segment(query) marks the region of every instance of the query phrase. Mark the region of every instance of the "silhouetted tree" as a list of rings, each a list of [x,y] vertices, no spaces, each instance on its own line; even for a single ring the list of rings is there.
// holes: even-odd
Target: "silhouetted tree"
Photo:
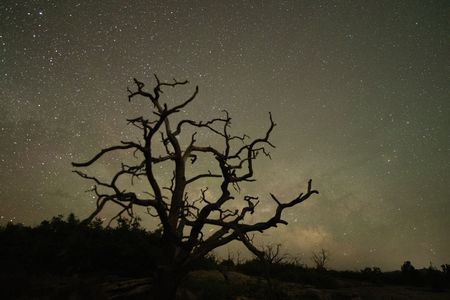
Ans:
[[[318,252],[313,252],[313,254],[311,258],[315,264],[317,270],[325,270],[326,268],[326,263],[328,259],[329,261],[329,256],[328,252],[324,249],[323,248]]]
[[[76,174],[95,183],[92,190],[97,196],[95,211],[84,221],[89,222],[94,219],[107,203],[118,205],[120,210],[115,219],[126,213],[132,221],[136,216],[132,209],[136,206],[146,207],[150,214],[158,218],[162,228],[162,243],[165,256],[159,273],[157,285],[160,289],[160,298],[173,299],[177,287],[189,268],[193,261],[203,257],[212,250],[235,240],[241,241],[251,252],[263,259],[265,252],[256,248],[249,237],[250,234],[264,231],[279,224],[288,224],[282,217],[282,211],[299,204],[318,192],[313,189],[309,180],[306,192],[301,194],[291,201],[284,203],[271,193],[271,197],[276,205],[273,215],[267,220],[250,224],[245,223],[246,217],[254,213],[259,202],[258,198],[250,195],[241,196],[233,196],[232,190],[240,192],[240,183],[254,181],[254,162],[260,153],[271,158],[267,147],[274,147],[269,139],[276,124],[269,113],[269,125],[264,135],[255,139],[250,139],[247,135],[239,136],[230,134],[231,119],[228,112],[224,111],[224,116],[204,121],[196,121],[189,119],[174,120],[174,115],[182,111],[194,100],[198,93],[198,86],[191,96],[179,104],[171,106],[160,99],[164,89],[186,85],[188,81],[161,82],[155,74],[156,84],[151,91],[144,90],[145,84],[134,78],[135,90],[128,89],[130,102],[138,96],[145,98],[153,107],[153,116],[149,118],[141,116],[127,120],[141,131],[141,141],[122,141],[120,144],[103,149],[86,162],[72,164],[76,167],[87,167],[93,164],[106,154],[117,151],[130,150],[139,161],[134,165],[123,164],[110,181],[105,181],[77,170]],[[201,189],[200,199],[191,199],[186,189],[204,179],[216,179],[221,191],[217,197],[208,196],[207,188]],[[211,165],[219,171],[205,170],[188,178],[188,166],[197,163],[199,156],[210,156]],[[124,186],[124,178],[129,178],[132,184],[134,179],[143,177],[149,183],[145,198],[136,192],[129,191],[130,186]],[[172,163],[173,175],[170,185],[164,186],[154,170],[165,163],[165,169],[169,168],[167,163]],[[209,136],[221,139],[223,144],[222,148],[199,142],[197,131],[206,130]],[[209,234],[204,234],[206,226],[216,228]],[[242,209],[230,209],[227,205],[232,202]],[[186,144],[181,143],[188,132],[190,136]]]
[[[406,261],[402,264],[401,269],[401,271],[404,273],[410,273],[415,271],[416,270],[415,268],[410,261]]]
[[[281,244],[275,244],[277,245],[270,244],[262,247],[265,256],[264,260],[272,264],[278,264],[283,262],[287,257],[285,254],[281,254],[280,252]]]

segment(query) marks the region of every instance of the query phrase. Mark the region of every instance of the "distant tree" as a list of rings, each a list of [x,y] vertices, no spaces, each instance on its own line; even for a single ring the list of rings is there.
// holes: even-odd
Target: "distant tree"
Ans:
[[[281,263],[285,260],[287,259],[287,255],[280,253],[281,244],[275,244],[277,245],[269,244],[262,247],[264,254],[264,260],[272,264],[277,264]]]
[[[329,259],[329,254],[326,250],[322,248],[321,250],[317,252],[313,252],[311,259],[312,259],[316,267],[316,269],[321,270],[325,270],[326,268],[326,264]]]
[[[204,121],[197,121],[190,119],[174,119],[175,114],[182,112],[197,97],[198,86],[191,96],[179,104],[171,106],[167,103],[163,103],[161,97],[164,89],[186,85],[188,81],[161,82],[155,74],[156,84],[151,91],[144,90],[145,84],[134,78],[135,90],[128,89],[129,102],[140,96],[148,100],[153,108],[153,115],[148,118],[143,116],[128,119],[129,123],[141,131],[141,141],[122,141],[119,145],[111,146],[100,151],[87,161],[72,164],[76,167],[89,167],[106,154],[113,152],[127,150],[131,151],[138,162],[132,165],[123,164],[111,180],[106,181],[77,170],[78,175],[93,182],[93,191],[97,197],[95,211],[83,222],[90,222],[100,213],[107,204],[117,205],[121,210],[113,219],[119,218],[126,213],[131,221],[137,217],[132,208],[139,206],[147,208],[149,213],[158,219],[162,228],[162,241],[164,257],[157,275],[159,292],[158,297],[162,299],[173,299],[178,285],[189,269],[192,262],[203,257],[216,248],[227,244],[235,240],[242,242],[251,252],[264,260],[265,252],[254,246],[248,235],[258,232],[262,232],[279,224],[288,224],[282,217],[282,211],[299,204],[318,192],[313,189],[309,179],[306,192],[289,201],[284,203],[271,193],[272,200],[277,204],[272,216],[266,220],[250,224],[245,222],[247,216],[253,214],[259,202],[258,197],[233,195],[232,191],[239,193],[241,184],[254,181],[254,162],[261,154],[270,158],[269,147],[274,147],[269,138],[276,124],[269,113],[269,127],[262,136],[252,140],[246,135],[239,136],[230,134],[231,117],[225,110],[223,116]],[[199,199],[192,199],[192,195],[187,193],[187,188],[205,179],[216,180],[221,192],[217,197],[209,196],[207,192],[208,188],[201,188]],[[199,161],[200,156],[210,158],[210,168],[193,175],[188,171],[189,167]],[[130,191],[131,186],[136,178],[145,178],[149,187],[143,193]],[[170,184],[164,185],[162,179],[156,174],[160,167],[173,170],[173,176]],[[205,136],[222,140],[222,147],[213,146],[208,141],[201,143],[198,139]],[[241,209],[232,209],[227,205],[231,202]],[[200,170],[200,165],[192,171]],[[199,130],[205,134],[198,134]]]
[[[405,261],[401,267],[401,271],[404,273],[410,273],[415,271],[416,270],[414,266],[412,265],[410,261]]]

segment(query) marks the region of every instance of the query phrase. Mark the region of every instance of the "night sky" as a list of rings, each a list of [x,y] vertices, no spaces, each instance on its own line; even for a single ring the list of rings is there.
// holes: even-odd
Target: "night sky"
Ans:
[[[284,213],[289,225],[266,232],[254,240],[258,245],[282,243],[284,251],[310,264],[311,251],[326,248],[331,254],[330,266],[340,269],[357,269],[367,266],[378,266],[385,270],[398,269],[405,259],[417,267],[450,263],[450,1],[445,1],[47,1],[0,1],[0,177],[0,215],[2,225],[9,221],[33,225],[53,216],[72,212],[84,218],[94,209],[94,198],[87,192],[91,185],[72,172],[71,161],[86,161],[101,149],[139,135],[124,119],[151,112],[146,101],[128,102],[126,89],[135,77],[152,87],[154,72],[163,80],[189,80],[191,84],[166,94],[168,103],[178,103],[188,97],[198,84],[200,91],[195,101],[182,115],[200,121],[220,116],[226,108],[233,119],[232,132],[256,137],[267,129],[269,111],[277,124],[271,140],[278,148],[271,150],[272,160],[260,157],[256,170],[256,182],[243,188],[242,194],[258,194],[261,198],[259,217],[268,216],[273,205],[268,193],[274,193],[281,200],[288,201],[303,191],[309,177],[320,194]],[[107,178],[117,170],[116,162],[127,158],[123,156],[109,157],[86,171]],[[238,251],[234,243],[217,252]],[[144,224],[151,225],[150,217],[142,213]],[[111,208],[103,217],[118,210]],[[240,247],[242,256],[249,255]]]

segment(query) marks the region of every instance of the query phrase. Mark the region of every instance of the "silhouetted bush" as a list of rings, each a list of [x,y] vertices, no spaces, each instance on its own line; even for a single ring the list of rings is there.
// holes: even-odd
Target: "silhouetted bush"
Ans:
[[[137,225],[130,226],[119,222],[119,226],[115,228],[103,228],[98,221],[90,225],[82,224],[72,213],[65,221],[62,216],[53,217],[50,221],[44,221],[38,226],[33,228],[24,226],[20,224],[8,224],[4,227],[0,227],[0,264],[6,269],[16,272],[47,272],[59,274],[65,274],[97,272],[113,275],[138,275],[149,274],[155,267],[161,255],[159,245],[160,233],[156,232],[151,233],[144,230]]]
[[[382,273],[380,268],[376,267],[367,267],[363,269],[362,269],[360,273],[363,280],[366,280],[374,283],[378,285],[382,285],[383,283],[383,273]]]
[[[226,260],[222,260],[220,263],[220,265],[225,267],[232,268],[236,265],[235,264],[233,260],[231,259],[224,259]]]
[[[255,276],[265,276],[269,275],[270,277],[281,281],[301,283],[311,285],[321,288],[334,288],[338,285],[336,280],[325,270],[321,270],[306,268],[305,266],[292,263],[282,262],[280,263],[268,264],[257,259],[253,259],[246,262],[235,267],[237,270],[245,274]]]
[[[401,267],[401,271],[406,274],[408,273],[412,273],[416,271],[415,267],[412,265],[410,261],[405,261]]]
[[[218,260],[216,256],[214,254],[210,253],[204,257],[196,260],[190,266],[192,270],[214,270],[218,269]]]

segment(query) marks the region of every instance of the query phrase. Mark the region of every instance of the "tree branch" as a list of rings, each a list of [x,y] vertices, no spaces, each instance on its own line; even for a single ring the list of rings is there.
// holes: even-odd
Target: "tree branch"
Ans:
[[[85,167],[90,165],[96,161],[106,153],[118,150],[124,150],[134,148],[136,148],[142,151],[142,148],[137,144],[132,143],[128,143],[124,145],[113,146],[108,148],[103,149],[90,160],[86,162],[78,163],[72,162],[72,166],[77,167]]]

